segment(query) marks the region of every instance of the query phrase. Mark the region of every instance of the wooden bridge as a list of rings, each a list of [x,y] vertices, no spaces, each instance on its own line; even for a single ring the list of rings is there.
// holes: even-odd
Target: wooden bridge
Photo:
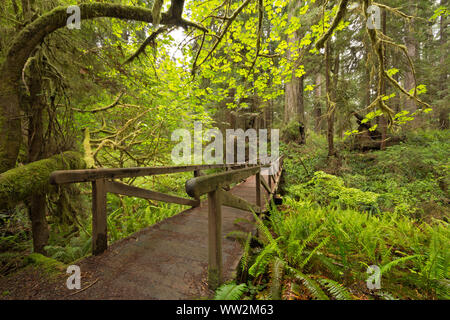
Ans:
[[[272,174],[264,174],[265,166],[244,164],[232,165],[208,165],[140,168],[75,170],[53,172],[51,176],[51,184],[63,184],[81,182],[92,182],[92,255],[77,263],[80,267],[82,274],[82,289],[71,296],[75,299],[192,299],[211,296],[212,291],[222,283],[234,277],[243,252],[242,244],[226,235],[233,231],[255,232],[256,228],[252,212],[259,213],[264,211],[278,186],[282,170],[282,157],[271,168]],[[106,196],[108,192],[118,194],[192,206],[192,208],[173,216],[115,243],[108,247],[107,240],[107,217]],[[192,198],[184,198],[134,187],[115,181],[115,179],[185,172],[194,171],[194,177],[186,182],[186,192]],[[226,171],[220,173],[205,175],[201,172],[208,169],[222,169]],[[200,199],[203,194],[207,194],[207,200]]]

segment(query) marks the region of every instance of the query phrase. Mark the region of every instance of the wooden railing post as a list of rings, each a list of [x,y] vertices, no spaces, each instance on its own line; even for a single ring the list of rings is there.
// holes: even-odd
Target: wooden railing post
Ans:
[[[200,170],[195,170],[194,173],[194,177],[200,177],[202,174]],[[195,197],[195,200],[197,200],[200,206],[200,197]]]
[[[259,171],[256,175],[256,206],[257,206],[261,209],[262,209],[261,200],[261,172]]]
[[[208,216],[208,254],[209,258],[208,273],[208,285],[210,289],[215,289],[220,286],[222,279],[222,235],[221,200],[221,191],[218,189],[208,193],[208,205],[209,209]]]
[[[107,225],[106,192],[105,179],[99,179],[92,182],[92,247],[92,253],[95,255],[99,255],[107,249]]]
[[[271,191],[272,189],[272,173],[270,169],[269,172],[269,173],[267,177],[268,177],[268,183]]]

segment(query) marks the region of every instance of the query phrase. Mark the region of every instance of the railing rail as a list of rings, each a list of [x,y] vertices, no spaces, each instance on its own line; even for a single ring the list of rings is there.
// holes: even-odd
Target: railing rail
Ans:
[[[147,176],[177,173],[211,169],[233,168],[245,165],[243,164],[237,164],[233,165],[225,164],[213,164],[209,165],[200,165],[178,166],[145,167],[119,168],[106,168],[77,170],[60,170],[52,172],[50,176],[50,182],[53,184],[62,184],[94,181],[100,179],[112,179],[127,178]]]

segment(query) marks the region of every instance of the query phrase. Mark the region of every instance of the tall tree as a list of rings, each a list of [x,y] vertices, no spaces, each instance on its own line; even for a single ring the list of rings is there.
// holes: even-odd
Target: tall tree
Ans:
[[[294,67],[290,76],[287,80],[285,87],[285,99],[284,120],[286,123],[294,119],[298,120],[300,139],[300,143],[305,143],[305,134],[306,126],[305,128],[304,87],[304,80],[303,76],[297,76],[297,70],[296,65],[298,64],[294,62],[294,53],[289,47],[296,43],[298,43],[301,38],[300,31],[296,29],[292,34],[288,35],[288,41],[287,39],[288,47],[286,54],[287,60],[294,64]],[[290,0],[288,7],[288,20],[291,20],[293,16],[295,16],[301,3],[300,1]]]

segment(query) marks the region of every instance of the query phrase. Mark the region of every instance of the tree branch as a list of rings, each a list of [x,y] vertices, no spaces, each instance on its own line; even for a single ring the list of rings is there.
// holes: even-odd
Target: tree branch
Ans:
[[[348,0],[341,0],[338,10],[329,29],[327,31],[317,42],[316,44],[316,48],[319,49],[323,48],[325,43],[332,34],[340,22],[343,18],[345,14],[347,5],[348,4]]]
[[[114,107],[118,104],[121,98],[124,94],[126,92],[121,92],[119,95],[112,104],[108,105],[108,106],[95,109],[91,110],[84,110],[76,108],[71,108],[75,111],[85,113],[89,112],[90,113],[95,113],[105,111]]]
[[[126,60],[123,64],[127,64],[131,62],[136,58],[142,53],[145,52],[146,47],[150,44],[153,46],[158,35],[169,30],[168,26],[164,26],[159,28],[155,31],[148,37],[146,39],[141,45],[135,53]]]

